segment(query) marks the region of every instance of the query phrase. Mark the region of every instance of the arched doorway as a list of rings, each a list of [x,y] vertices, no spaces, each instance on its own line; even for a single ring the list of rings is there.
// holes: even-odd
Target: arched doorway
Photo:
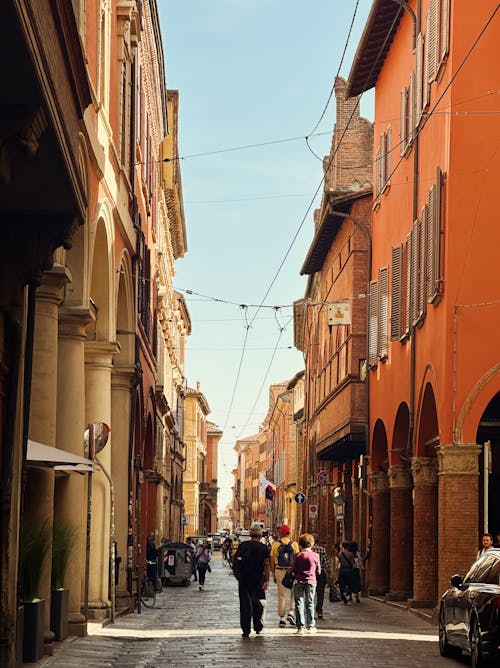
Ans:
[[[389,462],[388,455],[388,444],[385,426],[381,420],[376,421],[373,431],[371,446],[370,498],[367,574],[368,591],[372,594],[386,594],[389,589],[389,566],[390,532],[388,528],[390,524],[390,498],[388,478],[387,474]]]

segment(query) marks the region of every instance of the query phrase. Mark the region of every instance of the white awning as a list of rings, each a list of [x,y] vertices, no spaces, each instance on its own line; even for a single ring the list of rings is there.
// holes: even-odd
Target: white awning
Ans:
[[[93,462],[90,460],[61,449],[46,445],[30,440],[28,440],[27,455],[27,461],[30,462],[44,464],[47,466],[53,466],[59,470],[58,465],[74,465],[84,465],[92,470]],[[75,470],[90,470],[80,468],[75,466]]]

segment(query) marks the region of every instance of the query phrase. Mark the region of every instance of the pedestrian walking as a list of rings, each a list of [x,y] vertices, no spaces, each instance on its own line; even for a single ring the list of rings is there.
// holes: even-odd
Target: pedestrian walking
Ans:
[[[297,543],[291,539],[289,526],[284,525],[279,528],[279,539],[274,542],[271,548],[271,570],[273,574],[273,579],[277,586],[279,626],[285,628],[287,619],[291,626],[295,626],[295,604],[293,592],[285,587],[282,583],[284,577],[287,571],[291,571],[293,559],[294,555],[299,552],[299,547]]]
[[[314,534],[314,543],[312,550],[319,555],[321,571],[317,578],[316,597],[316,611],[318,619],[323,619],[323,610],[325,591],[327,585],[331,577],[330,567],[330,563],[326,549],[318,543],[318,536]]]
[[[159,591],[158,582],[158,559],[159,551],[155,544],[155,537],[154,532],[150,532],[147,537],[146,542],[146,573],[147,579],[152,585],[155,591]]]
[[[363,564],[363,560],[359,551],[357,542],[352,541],[349,550],[353,556],[353,566],[354,588],[352,592],[355,603],[360,603],[360,593],[362,589],[362,582],[361,573],[364,567]]]
[[[296,634],[303,635],[306,630],[313,634],[317,632],[315,620],[315,598],[317,579],[321,572],[320,555],[312,550],[315,541],[313,535],[304,532],[299,538],[299,544],[300,552],[294,556],[292,564],[292,569],[295,579],[293,590],[295,602],[295,617],[297,629]]]
[[[198,575],[199,591],[203,591],[205,583],[206,573],[211,571],[210,563],[211,557],[211,549],[210,551],[208,540],[203,540],[202,544],[197,549],[194,556],[195,562],[195,569]]]
[[[339,569],[338,580],[341,592],[342,599],[345,605],[352,601],[352,594],[357,588],[357,584],[355,580],[354,567],[354,555],[350,552],[351,542],[349,541],[344,541],[341,545],[341,549],[338,555],[339,565]]]
[[[261,542],[262,532],[260,525],[256,524],[250,528],[250,540],[241,543],[238,547],[233,560],[233,571],[238,581],[238,590],[240,606],[240,623],[243,638],[249,638],[252,624],[257,636],[263,631],[266,593],[268,587],[270,574],[270,550],[268,546]]]

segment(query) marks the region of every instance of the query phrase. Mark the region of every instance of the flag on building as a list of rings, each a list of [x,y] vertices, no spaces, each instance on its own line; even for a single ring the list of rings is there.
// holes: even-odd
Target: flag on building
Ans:
[[[265,494],[266,499],[272,500],[276,492],[276,486],[264,476],[261,472],[259,475],[259,486],[260,492]]]

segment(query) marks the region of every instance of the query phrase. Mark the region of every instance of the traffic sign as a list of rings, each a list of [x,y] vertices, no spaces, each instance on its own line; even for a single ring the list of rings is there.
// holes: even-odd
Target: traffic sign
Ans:
[[[295,496],[295,500],[297,504],[302,504],[305,502],[306,498],[305,494],[301,493],[297,493]]]
[[[309,517],[312,518],[317,518],[318,514],[318,506],[315,504],[310,504],[309,507]]]
[[[317,475],[317,479],[319,483],[323,485],[328,484],[328,471],[326,470],[320,470]]]

